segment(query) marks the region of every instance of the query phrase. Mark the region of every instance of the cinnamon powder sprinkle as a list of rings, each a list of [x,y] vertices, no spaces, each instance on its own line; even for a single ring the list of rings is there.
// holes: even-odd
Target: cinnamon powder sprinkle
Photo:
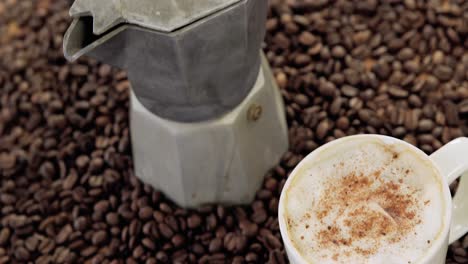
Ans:
[[[325,227],[315,235],[319,246],[324,249],[334,247],[346,257],[351,253],[368,257],[376,253],[383,243],[397,243],[408,234],[414,232],[414,227],[421,221],[417,213],[419,208],[418,198],[419,190],[412,189],[408,186],[403,186],[403,181],[397,179],[384,181],[380,176],[384,171],[380,170],[367,175],[357,172],[353,172],[337,181],[328,183],[326,195],[322,195],[317,203],[318,207],[314,208],[316,217]],[[340,255],[334,255],[333,260],[338,260]],[[394,154],[393,159],[398,158],[398,154]],[[323,223],[330,223],[330,219],[332,224],[327,226]]]

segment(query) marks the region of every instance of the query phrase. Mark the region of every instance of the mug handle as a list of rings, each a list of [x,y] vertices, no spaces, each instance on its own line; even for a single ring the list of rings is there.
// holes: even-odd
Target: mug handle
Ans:
[[[449,185],[462,175],[466,173],[462,178],[459,184],[457,192],[453,200],[453,210],[451,227],[450,231],[449,242],[452,243],[459,239],[468,232],[468,138],[464,137],[453,140],[432,154],[430,157],[437,165],[442,175],[446,176]]]

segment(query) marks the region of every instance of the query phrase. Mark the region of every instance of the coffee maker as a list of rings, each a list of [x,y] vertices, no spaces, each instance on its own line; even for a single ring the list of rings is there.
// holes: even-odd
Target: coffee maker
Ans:
[[[265,34],[265,26],[268,3],[263,0],[114,0],[106,1],[76,0],[70,10],[73,20],[64,38],[64,54],[68,60],[73,61],[85,55],[127,71],[131,85],[130,100],[130,112],[131,136],[136,176],[146,183],[161,191],[182,207],[195,207],[210,203],[233,204],[249,203],[262,183],[264,175],[277,163],[288,147],[287,127],[282,99],[267,62],[261,50],[261,44]]]

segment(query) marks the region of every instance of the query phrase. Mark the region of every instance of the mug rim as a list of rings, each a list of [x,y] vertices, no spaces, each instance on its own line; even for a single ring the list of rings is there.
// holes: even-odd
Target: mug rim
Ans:
[[[284,206],[285,194],[294,178],[297,177],[298,171],[306,164],[314,160],[317,155],[326,148],[328,148],[338,144],[346,140],[363,138],[378,139],[388,142],[391,141],[401,143],[409,147],[422,157],[429,161],[438,173],[437,174],[442,184],[442,190],[446,206],[444,220],[445,225],[440,236],[421,259],[420,258],[416,264],[428,263],[445,245],[447,241],[450,229],[452,213],[452,198],[449,187],[448,180],[441,172],[438,165],[425,153],[420,149],[413,145],[403,140],[391,136],[372,134],[360,134],[358,135],[346,136],[326,143],[310,153],[297,164],[288,177],[281,191],[278,209],[278,220],[280,231],[287,254],[292,254],[292,256],[288,256],[288,258],[298,260],[303,263],[309,263],[298,251],[292,242],[283,216],[284,214]]]

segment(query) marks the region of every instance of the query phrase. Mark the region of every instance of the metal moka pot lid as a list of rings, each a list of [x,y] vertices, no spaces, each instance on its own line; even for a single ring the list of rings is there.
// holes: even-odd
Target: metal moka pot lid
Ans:
[[[70,10],[71,17],[88,16],[93,16],[93,30],[94,34],[100,35],[118,24],[125,23],[133,24],[155,30],[166,32],[170,32],[187,25],[193,22],[243,0],[76,0]]]

